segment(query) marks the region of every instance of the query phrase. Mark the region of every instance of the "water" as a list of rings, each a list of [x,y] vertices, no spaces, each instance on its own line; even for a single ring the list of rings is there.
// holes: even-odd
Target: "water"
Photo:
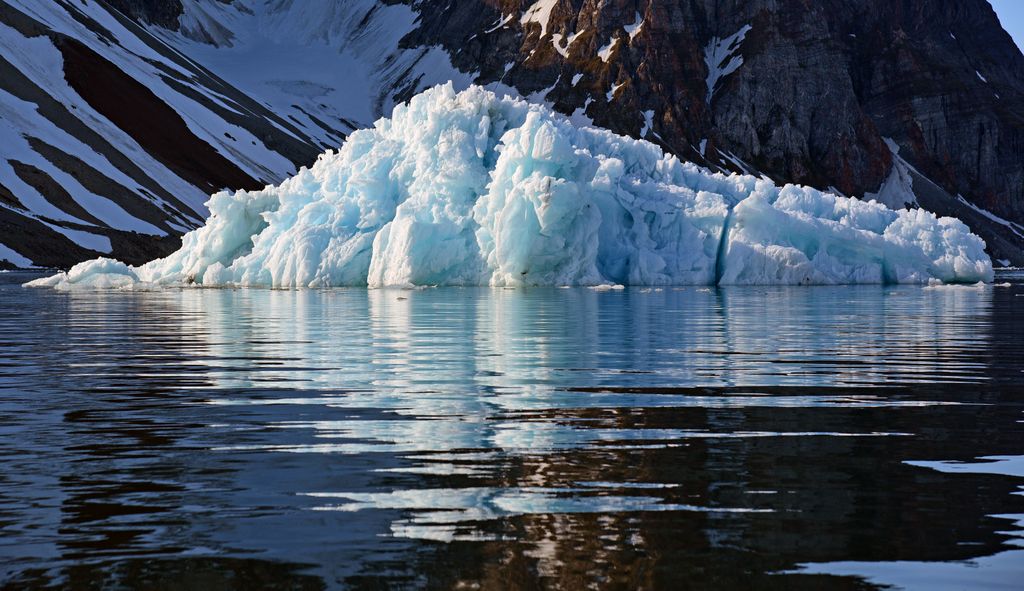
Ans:
[[[7,587],[144,588],[382,588],[849,588],[893,584],[917,588],[1016,588],[1024,573],[1024,286],[1011,276],[1006,287],[928,289],[917,287],[677,289],[598,292],[586,289],[270,290],[187,290],[69,293],[21,289],[25,274],[7,273],[0,276],[0,576]]]

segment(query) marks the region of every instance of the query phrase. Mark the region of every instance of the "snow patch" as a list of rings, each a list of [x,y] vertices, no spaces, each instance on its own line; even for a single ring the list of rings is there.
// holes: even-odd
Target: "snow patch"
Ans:
[[[541,29],[540,38],[546,37],[551,12],[557,4],[559,0],[539,0],[530,7],[526,11],[521,18],[520,22],[524,27],[529,23],[535,23],[539,24]]]
[[[507,25],[509,21],[513,18],[513,14],[503,16],[494,26],[488,29],[483,32],[485,34],[489,34]]]
[[[36,105],[0,90],[0,145],[4,145],[4,157],[0,162],[0,175],[16,186],[9,186],[32,214],[54,220],[83,223],[48,203],[36,190],[21,182],[8,166],[6,160],[16,160],[39,168],[68,188],[70,194],[85,209],[103,219],[103,212],[114,203],[93,193],[65,173],[63,179],[55,178],[63,173],[30,146],[28,136],[40,140],[68,154],[74,154],[92,168],[130,190],[141,199],[149,200],[166,210],[174,211],[181,207],[147,195],[135,180],[89,146],[45,117]],[[68,113],[99,135],[119,152],[142,168],[155,184],[160,184],[187,205],[175,215],[179,222],[194,228],[206,213],[203,203],[206,197],[200,190],[186,182],[153,158],[132,138],[95,110],[67,84],[64,78],[62,55],[47,36],[25,38],[16,30],[0,23],[0,51],[11,64],[57,101],[68,107]],[[57,3],[34,3],[18,9],[42,11],[34,15],[56,30],[70,36],[89,35],[96,44],[104,47],[92,34],[74,20]],[[159,234],[163,232],[131,216],[117,208],[117,218],[121,228]]]
[[[705,62],[708,69],[708,76],[706,80],[707,90],[707,102],[710,106],[717,84],[724,78],[735,72],[743,63],[743,57],[736,54],[743,42],[747,33],[753,28],[749,25],[745,25],[734,34],[723,39],[714,36],[705,48]]]
[[[569,49],[574,42],[582,35],[583,31],[574,33],[564,38],[566,43],[562,44],[563,39],[563,35],[559,33],[552,35],[552,43],[556,51],[562,56],[567,58]]]
[[[910,172],[914,170],[903,158],[899,156],[900,148],[891,138],[884,138],[885,142],[892,154],[893,165],[890,174],[875,193],[867,193],[863,196],[865,201],[876,201],[892,209],[899,210],[908,206],[917,207],[918,203],[913,188],[913,179]]]
[[[652,110],[648,110],[643,112],[644,123],[642,128],[640,132],[640,137],[646,137],[649,131],[652,129],[653,125],[654,111]]]
[[[581,79],[582,79],[583,75],[582,73],[576,73],[578,74],[574,74],[571,80],[571,86],[575,87]]]
[[[42,222],[55,231],[58,232],[80,246],[100,253],[109,254],[112,252],[112,246],[109,238],[105,236],[96,234],[90,232],[70,229],[54,224]]]
[[[370,128],[352,133],[339,151],[330,151],[276,187],[216,194],[208,201],[211,214],[205,226],[184,236],[181,250],[137,268],[102,258],[29,285],[62,288],[149,285],[238,285],[278,287],[473,285],[607,285],[911,283],[992,281],[993,270],[982,241],[961,222],[920,210],[894,211],[883,206],[792,185],[781,187],[753,176],[717,174],[664,153],[656,145],[593,128],[581,128],[546,107],[472,87],[458,94],[450,83],[421,93]]]
[[[530,94],[525,97],[529,102],[541,104],[548,104],[547,98],[548,94],[556,88],[561,79],[561,74],[559,74],[555,81],[550,86]]]
[[[608,62],[612,55],[616,47],[620,40],[621,39],[617,37],[615,37],[610,40],[608,44],[599,49],[598,55],[603,62]]]
[[[616,92],[626,83],[619,83],[617,84],[613,84],[610,90],[606,94],[606,99],[609,103],[614,99]]]
[[[594,99],[591,97],[587,97],[583,106],[581,107],[577,107],[572,114],[568,117],[571,123],[579,127],[589,127],[593,126],[593,120],[585,113]]]
[[[634,23],[625,26],[624,28],[629,38],[630,42],[634,41],[633,40],[640,31],[644,23],[644,21],[640,13],[636,11]]]
[[[730,163],[737,169],[747,174],[753,174],[755,169],[730,151],[718,151],[724,159]]]
[[[1000,217],[987,210],[980,207],[966,200],[962,195],[958,194],[956,199],[960,202],[988,219],[1009,229],[1020,238],[1024,238],[1024,226]]]

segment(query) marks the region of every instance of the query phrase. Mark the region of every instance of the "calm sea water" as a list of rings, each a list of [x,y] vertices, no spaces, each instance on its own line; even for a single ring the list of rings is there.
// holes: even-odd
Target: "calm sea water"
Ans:
[[[889,584],[914,588],[1020,588],[1024,565],[1024,286],[1017,276],[999,277],[1010,286],[930,289],[916,287],[676,289],[599,292],[585,289],[271,290],[188,290],[70,293],[22,289],[26,274],[0,274],[0,583],[10,588],[296,588],[669,589],[702,588],[856,589]]]

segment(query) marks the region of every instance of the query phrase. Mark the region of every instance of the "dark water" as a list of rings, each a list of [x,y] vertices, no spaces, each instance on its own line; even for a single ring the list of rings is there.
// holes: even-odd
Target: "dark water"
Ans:
[[[279,291],[235,290],[63,293],[21,289],[26,275],[0,273],[0,583],[7,587],[194,589],[233,588],[685,589],[704,588],[852,589],[892,584],[917,588],[1020,588],[1024,566],[1024,285],[977,288],[902,287],[638,290],[483,289]]]

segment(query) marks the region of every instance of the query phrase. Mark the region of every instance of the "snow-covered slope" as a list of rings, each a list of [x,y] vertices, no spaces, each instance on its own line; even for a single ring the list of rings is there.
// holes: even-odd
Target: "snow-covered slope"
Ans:
[[[476,75],[461,73],[451,65],[447,53],[438,47],[400,48],[400,41],[415,28],[418,14],[411,6],[374,0],[347,0],[343,2],[296,0],[235,0],[229,4],[216,0],[182,0],[183,11],[177,31],[151,25],[150,32],[252,97],[256,97],[271,110],[297,124],[308,137],[315,138],[324,148],[337,146],[345,133],[371,125],[376,118],[390,113],[397,96],[408,97],[418,91],[450,80],[462,88],[472,83]]]
[[[665,154],[658,146],[593,128],[579,127],[543,106],[497,95],[476,86],[457,94],[449,83],[424,92],[369,129],[354,132],[337,152],[330,151],[277,187],[214,195],[207,225],[185,236],[181,251],[134,269],[107,258],[89,262],[31,285],[63,288],[132,286],[139,283],[286,287],[464,285],[540,285],[805,284],[990,281],[993,271],[982,241],[954,218],[939,218],[922,210],[893,210],[882,205],[748,176],[717,174]]]
[[[204,204],[210,192],[227,187],[257,187],[295,172],[297,162],[308,162],[321,148],[293,126],[209,73],[104,4],[89,0],[3,0],[0,4],[0,188],[0,243],[37,265],[57,265],[105,252],[134,260],[150,259],[174,247],[176,236],[198,225],[207,214]]]
[[[415,11],[404,5],[389,6],[375,0],[331,2],[185,0],[176,28],[139,24],[99,0],[0,0],[0,245],[21,263],[56,267],[106,253],[137,263],[171,252],[181,234],[197,226],[205,216],[208,194],[224,188],[256,188],[283,180],[326,148],[338,146],[351,130],[368,125],[395,103],[395,96],[451,79],[466,87],[472,78],[455,71],[441,49],[399,49],[399,40],[414,27]]]

